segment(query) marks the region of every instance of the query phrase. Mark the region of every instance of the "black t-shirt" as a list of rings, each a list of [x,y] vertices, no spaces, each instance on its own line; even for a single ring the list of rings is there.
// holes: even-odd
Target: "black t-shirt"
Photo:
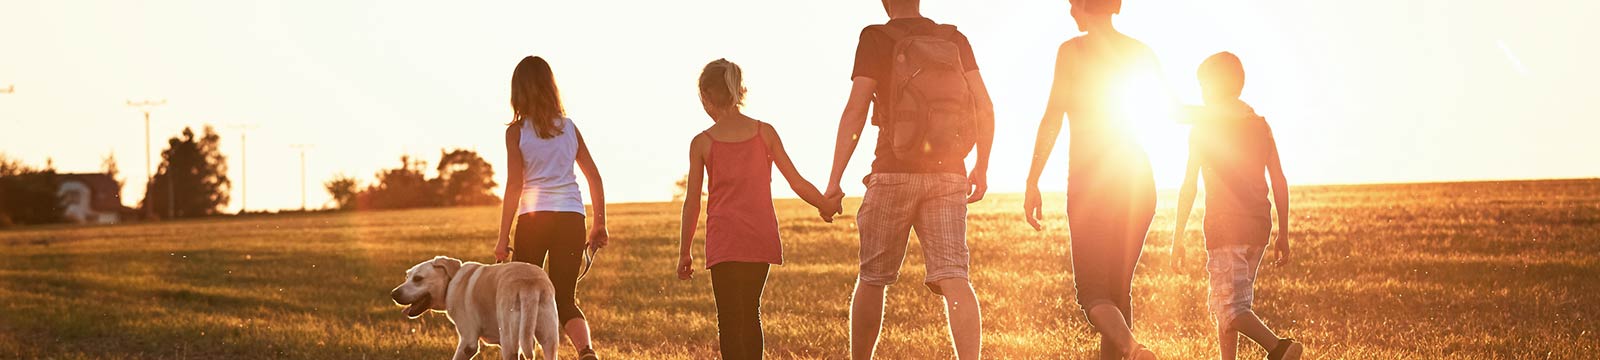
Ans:
[[[863,77],[874,79],[878,83],[877,95],[888,95],[889,79],[891,75],[892,58],[895,42],[880,26],[894,27],[908,34],[921,33],[932,31],[940,24],[926,18],[902,18],[889,20],[886,24],[869,26],[862,30],[856,53],[852,78]],[[872,173],[948,173],[965,174],[965,163],[947,163],[932,168],[904,163],[897,160],[893,154],[892,147],[887,137],[878,136]],[[967,38],[959,30],[954,32],[949,40],[960,48],[964,68],[967,72],[978,70],[973,51]]]

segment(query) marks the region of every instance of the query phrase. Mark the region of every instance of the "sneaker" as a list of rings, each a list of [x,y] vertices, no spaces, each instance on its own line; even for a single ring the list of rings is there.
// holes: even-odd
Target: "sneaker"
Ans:
[[[1292,338],[1281,338],[1275,348],[1270,351],[1267,357],[1268,360],[1296,360],[1300,359],[1303,352],[1303,345]]]
[[[595,351],[591,348],[586,348],[579,351],[578,354],[579,360],[599,360],[599,358]]]

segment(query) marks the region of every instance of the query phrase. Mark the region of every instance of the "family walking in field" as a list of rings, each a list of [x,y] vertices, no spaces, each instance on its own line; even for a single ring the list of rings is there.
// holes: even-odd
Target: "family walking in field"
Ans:
[[[842,177],[868,121],[880,129],[856,222],[859,233],[859,270],[850,305],[850,354],[855,359],[873,358],[881,332],[887,287],[897,282],[912,230],[917,233],[926,270],[922,284],[944,300],[951,341],[958,359],[977,359],[981,355],[983,322],[980,301],[971,282],[967,230],[967,205],[984,199],[995,124],[994,110],[971,45],[957,28],[921,16],[918,0],[882,0],[890,20],[861,30],[827,184],[821,191],[797,172],[775,127],[741,111],[745,92],[741,67],[722,58],[705,65],[698,79],[699,100],[712,124],[689,140],[689,165],[676,276],[687,280],[695,273],[694,244],[700,214],[702,185],[706,186],[704,265],[711,275],[722,359],[760,359],[764,355],[761,300],[771,266],[785,263],[771,191],[772,168],[827,222],[843,212]],[[1069,137],[1066,209],[1076,300],[1099,338],[1101,359],[1157,359],[1158,350],[1143,345],[1133,334],[1132,283],[1156,207],[1155,181],[1149,159],[1128,125],[1133,121],[1123,105],[1176,110],[1169,117],[1193,123],[1172,248],[1174,264],[1184,255],[1186,222],[1201,178],[1206,188],[1204,230],[1209,288],[1207,308],[1216,323],[1215,342],[1223,359],[1236,358],[1239,333],[1266,349],[1269,359],[1299,359],[1304,348],[1296,340],[1278,337],[1252,310],[1254,284],[1271,235],[1276,209],[1275,265],[1289,260],[1288,191],[1272,134],[1264,118],[1239,99],[1245,76],[1240,60],[1226,51],[1208,58],[1197,71],[1205,105],[1183,107],[1164,91],[1126,92],[1116,90],[1130,78],[1162,78],[1153,50],[1115,29],[1111,19],[1121,9],[1121,0],[1071,0],[1071,14],[1082,34],[1061,44],[1026,184],[1024,220],[1040,231],[1044,205],[1038,184],[1065,120]],[[501,345],[508,360],[538,348],[551,359],[562,334],[569,338],[581,359],[598,359],[589,324],[578,306],[577,289],[586,258],[607,245],[604,187],[577,124],[565,115],[549,63],[529,56],[517,66],[511,80],[513,119],[504,134],[509,170],[495,258],[511,264],[485,265],[441,257],[415,266],[392,296],[413,317],[429,310],[447,311],[461,333],[456,359],[474,357],[481,341]],[[586,177],[593,210],[586,213],[575,171]]]

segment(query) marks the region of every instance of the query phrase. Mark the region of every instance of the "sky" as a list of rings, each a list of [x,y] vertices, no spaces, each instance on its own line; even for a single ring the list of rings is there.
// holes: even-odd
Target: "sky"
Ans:
[[[300,208],[300,153],[291,144],[306,144],[307,203],[313,209],[330,203],[321,183],[340,173],[370,181],[379,169],[397,167],[402,154],[436,162],[443,148],[472,148],[504,170],[503,127],[511,118],[507,102],[511,70],[524,55],[540,55],[551,61],[569,113],[582,130],[607,184],[610,201],[665,201],[672,197],[675,181],[686,172],[689,139],[712,123],[697,102],[695,80],[704,63],[723,57],[742,65],[749,93],[745,113],[776,126],[799,170],[819,187],[825,186],[837,122],[849,89],[852,59],[861,27],[887,20],[878,0],[755,1],[719,0],[673,1],[85,1],[0,1],[0,91],[0,134],[0,153],[39,166],[50,160],[61,172],[96,172],[107,154],[114,154],[125,178],[124,203],[134,205],[144,196],[143,117],[128,100],[165,99],[167,104],[152,109],[153,156],[185,126],[217,126],[234,184],[229,211]],[[1581,0],[1518,2],[1479,0],[1128,0],[1115,21],[1120,30],[1151,45],[1160,59],[1166,81],[1184,101],[1199,102],[1193,69],[1208,55],[1222,50],[1239,54],[1249,75],[1243,97],[1272,123],[1290,184],[1314,184],[1599,177],[1600,123],[1600,50],[1586,36],[1600,33],[1600,2]],[[956,25],[969,37],[997,108],[997,138],[990,174],[991,192],[1021,192],[1058,45],[1077,34],[1066,1],[922,1],[925,16]],[[1164,140],[1148,143],[1159,187],[1181,184],[1184,128],[1173,123]],[[846,193],[860,195],[873,146],[863,141],[845,177]],[[1041,186],[1046,192],[1065,189],[1065,148],[1060,144]],[[249,178],[241,179],[240,157],[247,152]]]

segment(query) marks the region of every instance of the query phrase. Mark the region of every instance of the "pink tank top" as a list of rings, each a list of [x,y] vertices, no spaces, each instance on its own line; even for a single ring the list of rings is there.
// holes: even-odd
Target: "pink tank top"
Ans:
[[[759,132],[749,139],[737,142],[723,142],[712,139],[706,162],[707,177],[709,182],[708,194],[706,255],[708,268],[722,262],[732,261],[782,264],[782,254],[777,222],[771,192],[771,157]]]

